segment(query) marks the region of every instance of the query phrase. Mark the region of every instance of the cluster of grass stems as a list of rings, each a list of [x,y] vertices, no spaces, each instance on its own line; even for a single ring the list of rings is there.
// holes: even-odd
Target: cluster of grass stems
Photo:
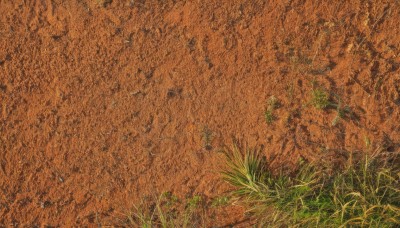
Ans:
[[[350,160],[346,167],[329,174],[312,164],[305,162],[301,162],[297,171],[291,174],[280,173],[275,175],[270,171],[266,159],[261,156],[259,151],[250,149],[243,151],[236,144],[232,150],[226,151],[227,161],[226,169],[222,172],[223,177],[227,182],[236,187],[232,194],[236,199],[248,208],[248,212],[253,215],[259,225],[270,227],[400,227],[400,174],[399,163],[393,154],[389,156],[367,156],[357,162]]]
[[[342,100],[341,99],[338,95],[334,94],[335,99],[336,98],[337,102],[335,102],[331,101],[329,93],[324,90],[320,88],[316,89],[311,90],[311,99],[310,103],[316,108],[322,110],[329,108],[333,108],[336,109],[336,115],[334,119],[333,118],[331,126],[336,126],[339,122],[342,119],[347,116],[348,116],[352,117],[353,115],[352,111],[350,107],[342,104]]]
[[[280,105],[278,100],[275,96],[271,96],[268,100],[267,102],[267,106],[265,110],[264,116],[265,120],[268,125],[273,123],[272,122],[275,120],[275,117],[273,113],[275,109],[279,107],[279,105]]]
[[[127,218],[123,225],[125,227],[140,227],[144,228],[161,227],[163,228],[180,227],[184,228],[189,227],[204,227],[204,212],[201,207],[202,199],[200,196],[196,195],[190,198],[183,200],[180,199],[169,192],[163,192],[155,201],[151,200],[145,200],[140,206],[135,206],[127,216]]]

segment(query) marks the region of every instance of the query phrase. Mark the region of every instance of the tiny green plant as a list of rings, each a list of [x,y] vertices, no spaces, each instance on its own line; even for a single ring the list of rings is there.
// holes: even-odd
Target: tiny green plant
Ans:
[[[337,103],[331,103],[332,107],[335,107],[336,109],[336,115],[332,122],[332,126],[336,126],[340,120],[347,116],[352,114],[352,111],[350,107],[346,105],[343,106],[341,98],[337,95],[334,96],[338,99]]]
[[[211,207],[220,207],[227,206],[229,204],[230,200],[231,199],[227,196],[221,196],[214,198],[211,203]]]
[[[275,109],[279,107],[279,105],[280,105],[278,100],[275,96],[271,96],[267,101],[267,105],[264,113],[264,117],[267,124],[271,124],[274,121],[275,117],[273,113]]]
[[[319,109],[324,109],[328,108],[331,104],[329,100],[329,95],[325,90],[318,88],[319,89],[314,89],[311,94],[312,96],[311,100],[311,104],[316,108]]]
[[[187,199],[185,209],[185,213],[184,211],[183,218],[182,227],[188,227],[189,225],[193,225],[193,220],[192,222],[195,213],[196,213],[199,206],[202,202],[202,197],[198,195],[196,195],[192,197]]]
[[[274,120],[274,116],[271,110],[266,110],[264,114],[265,120],[267,124],[271,124]]]
[[[328,108],[332,108],[336,109],[336,115],[331,124],[332,126],[336,126],[339,122],[340,120],[349,115],[351,116],[352,112],[351,108],[347,105],[343,105],[341,99],[338,95],[334,94],[335,100],[335,101],[331,100],[328,92],[320,88],[316,88],[318,89],[313,89],[311,95],[311,102],[310,102],[315,108],[323,110]]]
[[[192,210],[196,208],[197,208],[197,207],[202,200],[201,196],[197,195],[196,195],[192,197],[187,200],[187,202],[186,207],[190,209],[191,210]]]

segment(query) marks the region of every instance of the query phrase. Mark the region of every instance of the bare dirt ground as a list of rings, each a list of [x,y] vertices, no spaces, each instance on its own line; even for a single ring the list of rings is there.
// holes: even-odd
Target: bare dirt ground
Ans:
[[[232,136],[243,140],[252,146],[263,145],[266,156],[277,166],[283,165],[292,166],[299,158],[332,163],[354,151],[363,150],[367,147],[382,147],[389,151],[397,150],[400,139],[400,1],[351,1],[271,0],[239,1],[117,0],[109,1],[87,0],[0,0],[0,227],[84,226],[111,225],[143,197],[169,191],[181,197],[200,194],[208,201],[224,193],[229,188],[218,176],[218,169],[224,159],[218,151],[225,145],[230,145]],[[332,126],[336,113],[335,109],[319,110],[309,104],[311,91],[318,85],[330,93],[331,97],[350,107],[351,114]],[[238,223],[244,219],[242,208],[230,206],[217,212],[209,211],[211,224],[219,226]],[[274,113],[273,123],[267,124],[264,117],[267,99],[274,95],[281,103]]]

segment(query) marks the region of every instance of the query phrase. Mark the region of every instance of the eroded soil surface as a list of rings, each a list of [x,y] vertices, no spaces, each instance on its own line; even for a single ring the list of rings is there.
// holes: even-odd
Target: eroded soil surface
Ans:
[[[208,202],[230,189],[217,174],[224,159],[219,149],[232,144],[232,137],[245,141],[248,145],[261,147],[272,167],[292,167],[301,158],[311,161],[322,161],[334,165],[352,152],[380,148],[390,151],[398,150],[400,139],[400,1],[354,1],[272,0],[238,1],[116,0],[110,1],[88,0],[0,0],[0,225],[26,227],[41,226],[91,226],[116,224],[119,218],[144,197],[170,191],[181,197],[199,194]],[[318,110],[310,104],[311,91],[317,87],[324,89],[334,101],[352,110],[336,123],[332,124],[338,112],[333,108]],[[240,224],[245,219],[242,208],[230,206],[217,211],[209,210],[209,224],[218,225]],[[272,123],[267,124],[264,116],[268,100],[272,95],[279,101]]]

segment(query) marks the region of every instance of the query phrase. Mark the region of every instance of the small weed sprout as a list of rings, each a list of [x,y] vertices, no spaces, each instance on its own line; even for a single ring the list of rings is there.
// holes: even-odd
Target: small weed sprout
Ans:
[[[183,220],[182,227],[191,227],[188,225],[194,225],[190,223],[192,222],[192,221],[197,208],[198,208],[202,200],[201,196],[197,195],[194,196],[186,200],[185,212],[184,212],[183,216]]]
[[[332,126],[336,126],[341,119],[342,119],[349,114],[353,113],[352,112],[350,107],[346,105],[344,106],[342,105],[342,101],[340,97],[336,95],[335,96],[337,97],[338,103],[332,103],[330,104],[334,107],[336,107],[336,113],[337,113],[335,117],[332,122]]]
[[[192,197],[187,200],[187,202],[186,206],[189,210],[193,210],[193,209],[197,208],[197,207],[202,200],[201,196],[196,195]]]
[[[271,124],[274,121],[275,117],[273,113],[275,109],[279,107],[279,105],[280,105],[278,100],[275,96],[271,96],[268,100],[267,102],[267,106],[265,110],[264,117],[267,124]]]
[[[227,196],[219,196],[221,197],[216,197],[216,198],[212,200],[211,205],[211,207],[218,207],[227,206],[229,204],[230,198]]]
[[[267,124],[271,124],[272,123],[274,119],[274,115],[273,115],[272,111],[267,109],[265,112],[264,116],[265,118],[265,120]]]
[[[329,108],[335,108],[336,110],[336,115],[331,124],[332,126],[336,126],[339,122],[342,119],[348,115],[352,113],[351,109],[348,105],[343,106],[341,98],[338,95],[334,94],[334,98],[335,96],[337,100],[337,102],[331,101],[330,98],[329,93],[322,89],[318,88],[312,90],[312,96],[311,101],[310,103],[316,108],[322,110]]]
[[[325,91],[321,89],[314,89],[316,90],[312,90],[312,94],[311,103],[315,108],[320,109],[324,109],[328,108],[331,104],[329,100],[329,94]]]

